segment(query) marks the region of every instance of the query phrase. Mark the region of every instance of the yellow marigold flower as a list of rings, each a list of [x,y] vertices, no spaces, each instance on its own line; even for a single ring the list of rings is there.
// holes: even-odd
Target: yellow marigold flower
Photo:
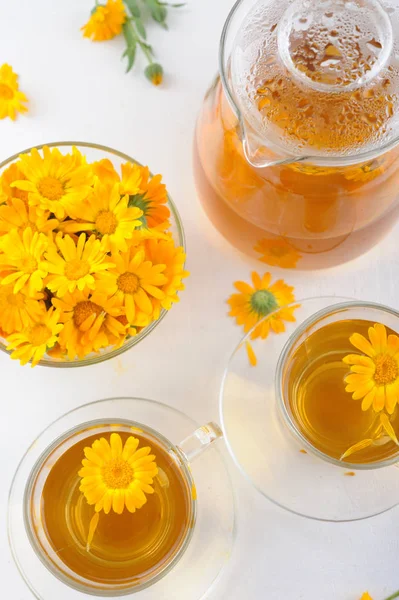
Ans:
[[[33,233],[38,232],[47,233],[54,230],[59,224],[57,219],[51,218],[50,212],[47,211],[43,212],[38,210],[37,207],[29,206],[22,200],[18,198],[12,198],[7,205],[0,206],[0,233],[6,233],[15,229],[22,233],[26,228],[30,228]]]
[[[133,513],[147,502],[146,494],[152,494],[154,491],[151,485],[158,471],[154,456],[149,446],[138,449],[139,440],[131,435],[123,445],[120,435],[112,432],[109,443],[104,437],[95,441],[91,446],[84,449],[85,458],[82,462],[83,467],[79,472],[79,476],[82,478],[80,488],[89,504],[94,505],[96,513],[103,510],[106,515],[112,510],[118,514],[122,514],[125,507],[129,512]]]
[[[73,216],[81,222],[74,222],[70,221],[62,224],[62,228],[65,232],[94,231],[102,238],[103,246],[105,251],[127,251],[126,239],[131,239],[135,228],[141,226],[140,218],[143,214],[141,210],[135,207],[129,208],[128,203],[129,199],[127,195],[121,197],[119,191],[119,184],[109,187],[96,182],[94,186],[94,191],[88,202],[77,206]]]
[[[259,241],[253,250],[263,255],[259,260],[271,266],[276,266],[282,268],[295,268],[302,256],[287,242],[283,239],[266,239],[266,238]]]
[[[83,32],[84,37],[90,38],[93,41],[103,41],[111,39],[121,33],[122,29],[122,26],[126,19],[126,14],[122,0],[107,0],[105,5],[98,4],[94,10],[88,22],[81,28]]]
[[[29,328],[21,332],[8,336],[8,343],[7,350],[13,350],[11,358],[20,360],[21,365],[26,365],[31,359],[33,367],[37,365],[48,349],[52,347],[57,341],[59,332],[63,329],[63,325],[59,323],[59,313],[51,308],[48,312],[44,312]]]
[[[28,328],[34,320],[38,320],[39,316],[46,310],[42,299],[42,294],[36,294],[33,298],[29,298],[21,292],[14,294],[14,283],[6,285],[0,285],[0,328],[7,334],[18,332]]]
[[[165,269],[163,273],[167,280],[165,284],[161,286],[161,290],[164,294],[164,299],[153,298],[154,312],[154,318],[159,318],[160,307],[169,310],[172,306],[172,304],[179,301],[178,292],[185,289],[182,279],[189,276],[189,272],[184,269],[186,255],[183,248],[175,246],[173,239],[170,238],[166,240],[160,239],[150,239],[146,241],[146,245],[148,258],[154,265],[165,265]]]
[[[24,175],[19,168],[18,163],[13,163],[6,169],[5,169],[0,178],[0,198],[3,193],[3,196],[6,200],[14,198],[18,198],[24,201],[24,202],[28,202],[28,192],[19,189],[11,186],[15,181],[22,180],[26,179]],[[0,202],[1,205],[1,199]]]
[[[44,286],[43,280],[47,275],[47,271],[43,263],[43,255],[49,244],[49,240],[46,235],[37,232],[33,233],[31,229],[27,228],[22,233],[15,230],[12,231],[1,239],[1,248],[4,254],[0,254],[0,269],[8,273],[1,282],[2,286],[13,282],[15,295],[22,290],[27,291],[30,296],[34,296],[35,293],[42,290]]]
[[[8,117],[15,121],[18,112],[21,113],[27,112],[27,108],[24,104],[28,101],[24,93],[19,91],[18,76],[13,70],[11,66],[7,64],[3,64],[0,68],[0,120]]]
[[[99,278],[97,286],[98,291],[115,296],[124,307],[126,316],[130,324],[135,325],[136,313],[140,311],[147,315],[152,315],[153,309],[150,297],[163,301],[165,295],[160,287],[167,283],[167,279],[163,273],[166,264],[153,265],[151,261],[146,260],[146,254],[144,249],[132,247],[128,252],[121,254],[113,254],[112,259],[115,264],[115,268],[110,270],[106,273],[99,274]]]
[[[72,293],[67,292],[62,299],[53,298],[52,303],[61,313],[60,321],[65,324],[60,336],[59,343],[66,351],[70,360],[83,357],[102,348],[108,347],[114,343],[116,338],[125,337],[127,328],[115,318],[123,314],[123,308],[116,298],[108,298],[102,294],[96,293],[92,295],[89,289],[82,291],[76,290]]]
[[[368,592],[364,592],[360,600],[374,600],[371,597]]]
[[[167,194],[166,187],[162,182],[162,175],[156,175],[152,178],[148,167],[142,167],[136,164],[126,163],[122,167],[121,193],[129,194],[129,206],[134,206],[139,208],[143,213],[142,221],[148,227],[153,228],[162,226],[163,230],[167,229],[169,225],[168,220],[170,216],[170,211],[167,205]]]
[[[103,159],[93,163],[91,165],[94,175],[104,184],[108,185],[112,185],[120,181],[119,176],[114,167],[112,163],[109,159]]]
[[[94,234],[86,241],[86,234],[82,232],[76,243],[70,235],[61,236],[60,234],[56,236],[55,242],[59,250],[58,253],[55,245],[51,246],[45,256],[46,261],[44,263],[49,275],[46,285],[51,292],[55,292],[60,297],[64,296],[67,291],[72,292],[77,288],[82,291],[86,288],[94,289],[96,274],[114,266],[114,263],[110,261],[108,256],[104,251],[100,240],[96,239]]]
[[[58,148],[49,149],[46,145],[43,149],[43,158],[35,147],[30,154],[20,155],[19,168],[27,179],[14,182],[11,186],[29,192],[29,204],[37,206],[43,211],[53,212],[58,219],[62,219],[66,216],[70,216],[75,205],[85,199],[91,191],[91,187],[93,180],[93,174],[91,169],[86,163],[80,152],[75,147],[72,154],[62,155]]]
[[[354,333],[350,338],[351,345],[364,354],[350,354],[342,360],[350,366],[351,373],[345,379],[347,392],[352,393],[352,398],[356,400],[362,400],[361,410],[365,411],[372,407],[378,413],[385,408],[389,415],[393,414],[399,398],[399,337],[395,335],[388,335],[384,325],[378,323],[368,329],[369,340],[358,333]]]

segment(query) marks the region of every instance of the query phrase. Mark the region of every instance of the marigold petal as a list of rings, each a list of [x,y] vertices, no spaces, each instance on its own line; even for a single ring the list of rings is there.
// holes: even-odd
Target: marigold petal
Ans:
[[[381,413],[380,416],[380,421],[385,431],[392,441],[397,445],[399,445],[399,442],[397,438],[396,434],[390,421],[388,417],[385,413]]]
[[[122,455],[123,447],[122,440],[119,434],[115,433],[112,433],[110,437],[110,441],[111,453],[113,458],[119,457]]]
[[[383,386],[379,386],[377,387],[376,388],[376,393],[373,404],[373,407],[376,412],[380,412],[384,408],[385,404],[385,387]]]
[[[353,333],[350,338],[350,341],[352,345],[365,354],[370,357],[377,355],[375,350],[367,339],[362,335],[358,333]]]
[[[246,349],[248,357],[248,359],[250,363],[253,367],[257,365],[257,358],[252,346],[250,342],[248,341],[246,341]]]
[[[90,447],[85,447],[84,449],[84,453],[88,460],[99,466],[103,466],[103,461],[101,457]]]
[[[124,498],[124,494],[123,490],[114,490],[112,501],[112,507],[114,512],[118,514],[122,514],[124,509],[125,503]]]
[[[343,460],[348,457],[352,454],[356,452],[360,451],[372,445],[374,440],[370,439],[365,439],[355,444],[349,448],[344,452],[340,458],[340,460]]]
[[[366,395],[363,400],[361,405],[362,411],[366,411],[372,406],[376,393],[376,387],[374,386]]]
[[[386,386],[386,409],[388,414],[392,415],[395,409],[397,403],[399,399],[399,387],[397,383],[389,385]]]
[[[363,398],[365,396],[374,388],[375,388],[375,384],[374,381],[370,380],[365,383],[361,385],[358,386],[356,390],[353,394],[352,397],[354,400],[358,400]]]
[[[86,551],[89,552],[94,536],[96,530],[99,522],[99,514],[97,511],[92,518],[90,522],[88,536],[87,538]]]

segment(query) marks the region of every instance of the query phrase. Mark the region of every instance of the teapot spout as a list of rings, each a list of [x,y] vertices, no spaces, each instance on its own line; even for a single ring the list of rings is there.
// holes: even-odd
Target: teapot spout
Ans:
[[[243,150],[246,159],[251,166],[258,169],[266,168],[278,165],[283,165],[305,161],[309,158],[305,156],[289,156],[280,154],[275,152],[270,148],[266,146],[255,136],[251,136],[244,132],[243,139]]]

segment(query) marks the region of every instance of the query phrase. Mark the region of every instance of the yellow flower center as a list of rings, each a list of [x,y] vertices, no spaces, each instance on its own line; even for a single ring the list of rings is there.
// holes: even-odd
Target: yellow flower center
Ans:
[[[114,214],[110,211],[102,211],[98,214],[95,225],[98,232],[103,235],[109,234],[109,235],[113,234],[116,230],[117,226],[117,220]]]
[[[37,261],[31,256],[27,256],[26,258],[22,260],[21,269],[25,274],[30,274],[34,273],[37,269]]]
[[[13,90],[7,85],[2,83],[0,83],[0,99],[9,100],[13,98],[14,94]]]
[[[140,281],[137,275],[133,273],[129,272],[125,272],[118,277],[117,284],[119,289],[126,294],[135,294],[139,290],[140,286]]]
[[[394,382],[397,378],[399,374],[398,364],[392,356],[385,354],[381,354],[374,357],[375,368],[374,379],[377,385],[388,385]]]
[[[61,199],[64,194],[64,187],[63,183],[54,177],[44,177],[38,185],[38,190],[41,195],[49,200],[56,201]]]
[[[102,470],[102,476],[106,486],[111,489],[122,489],[127,488],[134,478],[134,472],[131,466],[126,461],[121,458],[114,458],[105,465]]]
[[[27,337],[30,344],[34,346],[40,346],[46,343],[51,336],[51,332],[49,328],[44,324],[37,324],[32,327],[28,333]]]
[[[73,319],[76,326],[78,329],[93,313],[97,316],[101,313],[103,309],[98,305],[88,300],[89,301],[84,301],[79,303],[75,306]]]
[[[66,263],[65,270],[65,275],[68,279],[72,281],[76,281],[86,276],[90,271],[90,267],[89,262],[85,260],[74,259]]]

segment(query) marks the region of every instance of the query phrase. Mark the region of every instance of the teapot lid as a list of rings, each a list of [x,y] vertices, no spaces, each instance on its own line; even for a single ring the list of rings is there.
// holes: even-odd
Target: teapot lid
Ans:
[[[237,32],[231,56],[231,82],[234,99],[243,118],[259,136],[284,153],[297,156],[314,156],[347,157],[370,152],[382,152],[387,145],[393,145],[398,132],[399,76],[399,1],[393,0],[259,0],[249,12]]]

